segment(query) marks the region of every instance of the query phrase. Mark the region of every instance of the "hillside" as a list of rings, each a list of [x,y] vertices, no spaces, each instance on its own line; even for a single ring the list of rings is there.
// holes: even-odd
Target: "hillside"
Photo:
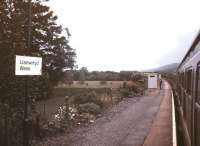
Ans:
[[[157,72],[168,73],[172,73],[176,72],[177,66],[178,68],[179,63],[174,63],[166,65],[153,69],[147,71],[150,72]]]

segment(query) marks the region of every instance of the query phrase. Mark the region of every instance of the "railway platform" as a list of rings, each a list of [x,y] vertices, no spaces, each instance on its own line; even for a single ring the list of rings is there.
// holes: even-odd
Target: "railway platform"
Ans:
[[[174,146],[173,139],[173,116],[172,111],[173,113],[172,106],[172,96],[171,89],[168,83],[166,81],[165,83],[165,88],[162,90],[168,90],[164,96],[160,105],[160,107],[154,119],[148,135],[147,136],[144,142],[143,146]]]

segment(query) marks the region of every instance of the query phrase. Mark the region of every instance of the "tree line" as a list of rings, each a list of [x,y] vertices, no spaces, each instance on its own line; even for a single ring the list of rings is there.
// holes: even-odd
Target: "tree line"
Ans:
[[[35,116],[37,113],[34,107],[37,100],[40,99],[47,98],[51,93],[52,88],[65,76],[64,69],[73,69],[76,62],[76,54],[74,49],[69,44],[69,38],[71,35],[68,29],[58,25],[56,22],[57,18],[48,6],[44,5],[43,1],[39,0],[36,0],[31,3],[32,6],[31,11],[32,12],[31,17],[32,22],[31,25],[31,38],[30,36],[31,44],[29,49],[28,46],[28,7],[29,9],[28,2],[24,0],[0,0],[0,145],[5,146],[17,146],[23,145],[23,129],[24,121],[25,119],[28,124],[29,133],[27,138],[30,139],[34,132],[34,124]],[[15,75],[15,55],[25,55],[38,57],[42,57],[43,61],[42,68],[42,76],[30,76],[28,77]],[[25,84],[27,84],[28,102],[28,118],[24,119],[24,108],[25,104],[24,100],[26,93],[25,88]],[[66,35],[62,35],[64,30]]]
[[[91,71],[91,72],[85,67],[83,67],[78,70],[76,69],[69,71],[65,72],[65,77],[61,81],[62,83],[71,84],[74,82],[72,81],[125,81],[134,80],[135,77],[141,76],[141,74],[139,72],[135,71],[122,71],[118,72],[112,71]]]

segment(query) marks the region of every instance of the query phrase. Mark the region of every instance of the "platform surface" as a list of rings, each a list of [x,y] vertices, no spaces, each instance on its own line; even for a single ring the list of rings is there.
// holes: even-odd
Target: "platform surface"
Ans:
[[[169,85],[166,81],[165,84],[165,89],[162,90],[166,90],[165,94],[161,103],[160,108],[154,120],[149,133],[147,137],[144,142],[143,146],[172,146],[172,104],[171,100],[172,100],[171,90]]]

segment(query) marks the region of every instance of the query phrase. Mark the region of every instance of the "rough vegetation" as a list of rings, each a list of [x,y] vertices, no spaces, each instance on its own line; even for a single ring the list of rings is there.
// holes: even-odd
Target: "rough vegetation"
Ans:
[[[66,31],[69,36],[62,36],[63,27],[56,25],[57,18],[48,7],[43,5],[40,0],[34,1],[32,3],[32,16],[31,39],[31,46],[28,45],[28,20],[27,22],[28,14],[28,1],[20,0],[0,0],[0,67],[1,71],[0,78],[0,130],[0,145],[5,146],[18,146],[22,145],[24,140],[30,141],[35,128],[34,122],[38,120],[34,117],[38,116],[34,108],[35,100],[47,98],[51,93],[52,89],[64,75],[63,70],[65,68],[73,68],[74,66],[76,55],[74,49],[69,46],[68,39],[71,36],[67,28]],[[43,58],[43,72],[42,76],[27,77],[19,76],[15,76],[14,69],[15,71],[15,55],[23,55],[41,57]],[[27,118],[25,115],[25,95],[26,97],[28,113]],[[24,131],[27,133],[23,135]]]
[[[91,91],[91,92],[83,94],[80,94],[71,98],[70,99],[70,103],[73,104],[77,105],[81,104],[90,103],[94,103],[100,106],[102,106],[102,102],[101,102],[99,97],[98,97],[96,92],[95,91]]]
[[[144,75],[140,75],[136,74],[138,75],[132,75],[132,81],[127,81],[119,82],[122,84],[119,84],[118,88],[102,88],[102,81],[96,82],[96,83],[99,88],[86,88],[89,87],[85,84],[90,84],[91,81],[84,81],[85,87],[84,89],[82,84],[80,87],[82,88],[74,87],[72,83],[72,85],[66,87],[66,86],[59,87],[59,86],[55,88],[56,93],[54,93],[54,96],[65,97],[66,95],[69,96],[67,104],[68,106],[68,110],[65,109],[67,108],[66,103],[59,108],[59,109],[63,109],[63,111],[65,111],[60,113],[64,113],[66,110],[68,115],[67,117],[65,112],[65,114],[58,114],[59,112],[58,112],[53,115],[53,119],[49,120],[50,121],[54,120],[54,122],[51,122],[51,126],[44,126],[50,128],[50,133],[52,128],[57,129],[57,132],[61,131],[59,132],[65,131],[66,127],[61,125],[64,123],[66,124],[66,119],[69,122],[67,126],[71,125],[72,127],[87,125],[95,122],[95,120],[99,117],[101,117],[102,111],[103,111],[108,107],[121,101],[125,98],[130,98],[139,97],[143,95],[143,92],[146,88],[146,78]],[[111,87],[112,87],[115,82],[113,81],[111,85],[111,82],[107,82],[105,83]],[[65,115],[65,118],[58,118],[59,117],[64,117],[61,115]],[[57,117],[56,123],[55,121],[55,116]],[[65,122],[61,122],[63,119]],[[50,135],[52,134],[46,134],[48,135],[46,136]],[[80,83],[78,82],[77,86]]]
[[[100,113],[100,106],[92,102],[90,103],[89,101],[88,103],[82,104],[79,105],[80,112],[87,113],[96,114]]]

